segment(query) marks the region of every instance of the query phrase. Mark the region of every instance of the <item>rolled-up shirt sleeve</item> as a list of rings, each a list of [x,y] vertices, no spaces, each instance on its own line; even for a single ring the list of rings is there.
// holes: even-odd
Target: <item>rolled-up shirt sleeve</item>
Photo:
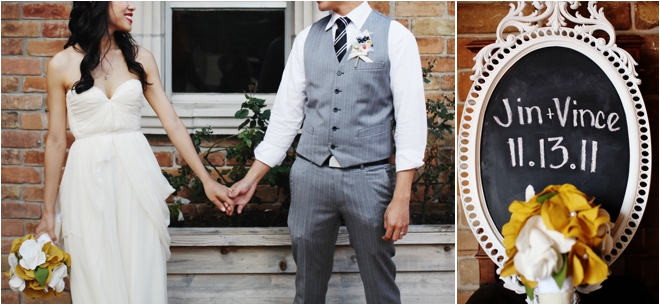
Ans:
[[[308,27],[299,33],[295,40],[282,76],[282,80],[278,89],[272,110],[267,131],[263,141],[259,144],[255,150],[255,155],[256,159],[271,167],[281,164],[286,156],[286,153],[300,128],[304,117],[304,104],[306,100],[305,85],[304,52],[304,44],[310,28]]]
[[[427,137],[427,121],[425,97],[424,93],[421,63],[417,43],[414,36],[404,27],[394,20],[390,26],[388,45],[389,57],[391,66],[390,71],[390,85],[393,96],[394,115],[396,123],[394,139],[396,147],[396,170],[399,171],[420,168],[424,163],[424,156]]]

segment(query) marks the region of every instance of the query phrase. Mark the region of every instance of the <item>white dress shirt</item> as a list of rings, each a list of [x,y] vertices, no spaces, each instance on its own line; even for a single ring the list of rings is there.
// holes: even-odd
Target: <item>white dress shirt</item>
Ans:
[[[396,147],[396,170],[400,171],[418,168],[423,165],[423,161],[427,135],[426,108],[421,65],[417,43],[411,32],[397,21],[391,20],[388,36],[388,52],[390,64],[390,86],[393,96],[394,116],[396,123],[394,139]],[[255,158],[271,167],[281,164],[285,157],[287,151],[300,128],[304,118],[303,108],[306,100],[305,85],[304,46],[311,26],[301,31],[296,38],[286,65],[271,113],[270,120],[265,138],[255,150]],[[346,15],[351,21],[346,28],[347,42],[350,47],[361,33],[360,29],[372,10],[366,1]],[[332,30],[334,36],[337,26],[334,21],[341,16],[333,12],[325,30]],[[350,49],[343,56],[349,56]]]

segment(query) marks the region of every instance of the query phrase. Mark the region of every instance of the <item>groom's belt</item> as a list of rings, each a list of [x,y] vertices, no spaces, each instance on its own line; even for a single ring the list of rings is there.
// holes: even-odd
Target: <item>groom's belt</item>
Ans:
[[[325,160],[321,166],[325,166],[330,167],[345,169],[351,169],[362,168],[372,166],[380,165],[389,164],[389,158],[384,159],[372,162],[369,162],[361,164],[346,167],[336,166],[331,166],[330,163],[330,159],[334,157],[332,155]],[[307,161],[311,163],[314,163],[300,154],[297,154],[298,157]]]

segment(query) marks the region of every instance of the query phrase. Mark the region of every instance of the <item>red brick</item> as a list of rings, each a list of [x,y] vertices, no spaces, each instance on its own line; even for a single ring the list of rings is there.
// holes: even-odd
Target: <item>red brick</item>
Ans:
[[[39,201],[43,202],[43,198],[44,192],[43,186],[26,185],[22,187],[23,199],[26,201]]]
[[[473,58],[477,55],[471,52],[470,50],[466,48],[467,44],[477,39],[469,38],[458,38],[456,43],[457,53],[456,55],[458,59],[457,66],[458,69],[464,69],[471,68],[474,66],[474,62]]]
[[[2,140],[2,147],[30,148],[35,148],[41,146],[41,136],[40,132],[34,131],[7,131],[3,130],[1,138]]]
[[[23,84],[23,91],[26,92],[46,92],[46,78],[44,77],[25,77]]]
[[[39,221],[25,221],[25,234],[31,234],[35,235],[36,233],[36,228],[38,227],[39,223]]]
[[[420,37],[416,39],[420,54],[438,54],[443,52],[444,46],[444,40],[439,37]]]
[[[19,84],[19,78],[17,77],[4,77],[4,75],[1,79],[2,88],[1,91],[3,93],[10,92],[18,90]],[[3,108],[4,110],[4,105]]]
[[[659,6],[658,2],[646,1],[642,1],[640,2],[635,2],[635,28],[644,30],[645,29],[650,29],[659,26]]]
[[[39,29],[39,23],[35,21],[2,21],[2,37],[39,37],[40,34]]]
[[[70,148],[74,141],[75,141],[75,136],[74,138],[73,134],[69,131],[66,132],[67,148]],[[47,145],[47,140],[48,132],[47,130],[44,134],[43,139],[44,137],[44,146]]]
[[[427,67],[427,62],[431,62],[436,61],[435,66],[432,71],[435,72],[454,72],[454,57],[447,57],[425,56],[421,56],[421,62],[423,67]]]
[[[42,71],[40,58],[2,58],[1,61],[2,65],[1,72],[3,74],[32,75],[41,75]]]
[[[2,237],[1,242],[1,253],[3,254],[7,254],[10,252],[13,240],[14,240],[14,238]],[[5,285],[4,287],[5,282],[3,279],[2,284],[3,284],[2,289],[6,289]]]
[[[23,39],[17,39],[3,38],[1,43],[2,55],[19,55],[23,54]]]
[[[448,15],[453,16],[455,16],[455,5],[456,5],[455,1],[447,1],[447,11]]]
[[[42,23],[42,33],[43,37],[54,38],[66,38],[70,36],[70,33],[68,27],[68,21],[49,21]]]
[[[16,112],[2,112],[1,119],[1,126],[3,129],[6,128],[18,128],[18,113]]]
[[[20,10],[19,3],[2,3],[1,8],[1,20],[19,19],[20,15]]]
[[[24,234],[24,225],[22,220],[10,219],[2,219],[2,236],[23,236]]]
[[[37,169],[30,167],[2,167],[1,179],[2,183],[40,183],[41,181],[40,173]]]
[[[435,18],[416,18],[412,20],[412,32],[415,36],[422,35],[428,35],[435,36],[442,35],[449,36],[449,35],[453,36],[455,30],[454,20],[441,19]]]
[[[2,218],[18,218],[39,219],[41,216],[41,205],[37,203],[29,203],[7,202],[1,202],[2,210]]]
[[[390,14],[390,3],[387,1],[369,1],[369,5],[375,10],[383,14],[384,15],[389,16]]]
[[[70,292],[64,290],[61,296],[56,296],[49,299],[35,299],[23,298],[23,304],[72,304]],[[67,279],[66,277],[65,280]]]
[[[2,289],[10,289],[9,282],[9,281],[8,277],[4,276],[0,276],[1,284]],[[4,252],[3,253],[4,255]],[[4,293],[4,290],[3,291]]]
[[[173,162],[172,161],[172,153],[168,151],[154,151],[154,154],[158,162],[159,166],[164,167],[171,167]]]
[[[67,41],[63,39],[58,39],[56,40],[32,40],[28,41],[27,46],[27,54],[35,56],[52,56],[63,50],[63,47]]]
[[[22,129],[27,130],[43,130],[47,124],[47,118],[46,114],[42,113],[21,113],[21,125]]]
[[[23,18],[53,19],[68,19],[70,14],[71,9],[71,5],[68,3],[58,3],[39,3],[23,4]]]
[[[1,188],[2,196],[2,200],[9,199],[19,199],[20,195],[20,186],[16,185],[2,184]]]
[[[631,29],[632,23],[630,3],[626,2],[607,1],[605,2],[598,2],[596,6],[598,10],[602,7],[606,19],[611,23],[615,30],[624,30]],[[578,12],[583,16],[589,16],[588,7],[584,4],[579,7]],[[573,28],[576,24],[570,23],[566,26]],[[657,10],[656,13],[657,16]]]
[[[215,166],[224,166],[226,161],[225,153],[221,151],[216,151],[210,154],[209,154],[207,158],[209,162],[206,162],[206,160],[203,160],[204,153],[200,153],[200,159],[202,159],[204,163],[204,164],[209,165],[209,163]]]
[[[45,152],[42,150],[28,150],[24,151],[24,164],[35,165],[43,165],[44,163]]]
[[[455,90],[455,79],[454,75],[443,75],[441,79],[441,89],[444,90]]]
[[[500,21],[506,16],[510,8],[508,3],[499,2],[481,3],[460,2],[456,5],[458,10],[456,23],[457,33],[485,33],[494,34]]]
[[[465,104],[458,104],[456,107],[456,122],[455,126],[460,126],[462,113],[463,113],[464,105]],[[459,208],[459,216],[462,212],[462,209]],[[467,224],[467,222],[464,218],[463,221],[465,221],[466,226]]]
[[[407,19],[396,19],[396,21],[402,24],[405,28],[409,28],[409,23]]]
[[[445,5],[443,2],[409,1],[404,1],[400,2],[396,2],[395,7],[395,12],[396,16],[409,16],[413,17],[428,16],[439,16],[443,15],[445,9]]]
[[[277,201],[278,199],[278,190],[276,187],[272,187],[269,185],[258,185],[255,192],[254,197],[255,197],[259,198],[261,203],[272,203]]]
[[[9,95],[5,94],[1,96],[1,110],[36,110],[41,108],[43,104],[43,100],[42,96],[38,95],[26,95],[22,94],[18,95]],[[4,81],[7,77],[3,77],[3,89],[4,87]]]
[[[149,141],[150,146],[173,146],[173,145],[169,139],[169,137],[165,135],[148,135],[147,137],[148,143]]]
[[[6,304],[19,304],[19,296],[20,292],[16,291],[7,291],[3,290],[1,294],[1,303]]]
[[[464,101],[465,102],[472,85],[472,80],[471,82],[470,77],[472,74],[471,70],[470,72],[459,72],[458,75],[458,97],[460,101]]]
[[[447,54],[455,54],[455,38],[451,38],[447,40]]]
[[[472,295],[475,291],[476,290],[458,290],[457,293],[457,304],[466,304],[468,300]]]
[[[20,156],[20,151],[18,150],[2,149],[1,160],[2,158],[2,164],[13,165],[19,164],[21,163]]]

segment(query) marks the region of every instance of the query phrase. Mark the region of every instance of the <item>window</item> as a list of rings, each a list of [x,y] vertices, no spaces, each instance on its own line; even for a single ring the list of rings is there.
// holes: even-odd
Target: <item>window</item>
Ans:
[[[259,82],[257,97],[266,99],[266,105],[272,106],[284,66],[296,34],[327,14],[318,10],[315,2],[292,1],[236,2],[205,2],[201,1],[161,2],[147,2],[134,2],[136,8],[132,33],[138,43],[152,52],[159,66],[165,91],[180,118],[191,132],[210,125],[216,134],[235,134],[241,121],[233,117],[245,98],[243,93],[251,82]],[[145,103],[142,112],[142,131],[147,134],[166,134],[154,111]]]

